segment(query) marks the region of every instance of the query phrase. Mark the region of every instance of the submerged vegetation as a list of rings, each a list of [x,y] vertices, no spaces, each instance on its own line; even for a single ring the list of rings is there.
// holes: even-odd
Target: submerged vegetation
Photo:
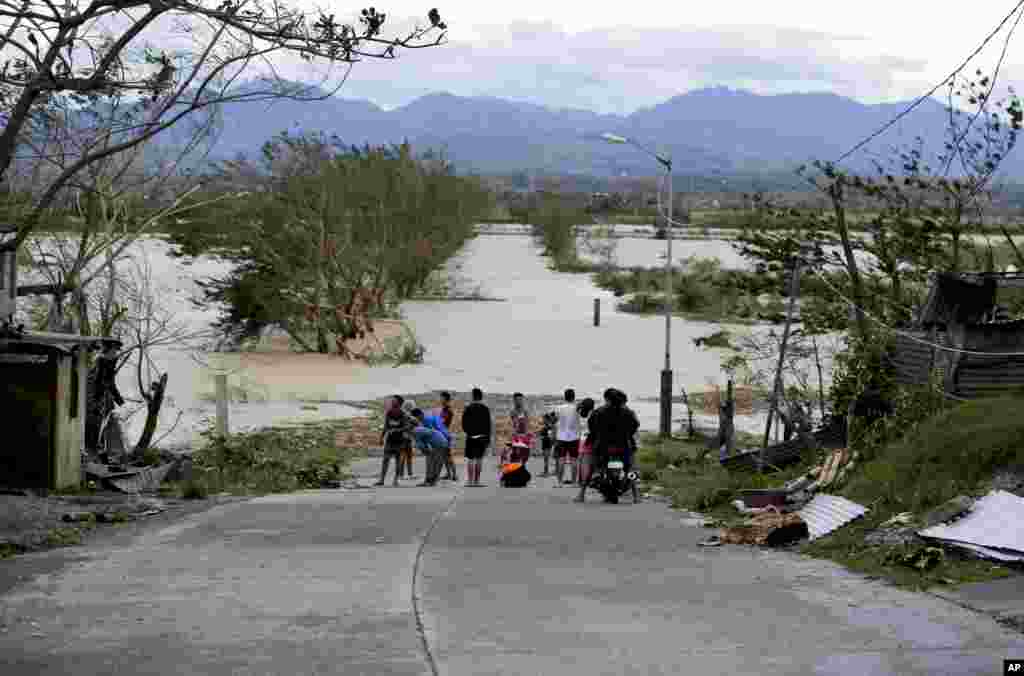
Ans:
[[[198,210],[194,217],[180,221],[169,238],[179,256],[214,256],[234,264],[231,274],[202,282],[205,302],[224,306],[218,328],[239,340],[252,337],[268,326],[281,327],[302,350],[350,355],[345,343],[366,336],[376,318],[393,316],[393,306],[429,287],[433,273],[473,236],[473,226],[490,205],[491,195],[476,179],[458,176],[442,157],[414,158],[410,147],[346,148],[335,139],[317,135],[294,137],[285,133],[264,146],[261,161],[241,160],[223,163],[216,181],[226,186],[244,182],[252,188],[244,199],[220,201]]]

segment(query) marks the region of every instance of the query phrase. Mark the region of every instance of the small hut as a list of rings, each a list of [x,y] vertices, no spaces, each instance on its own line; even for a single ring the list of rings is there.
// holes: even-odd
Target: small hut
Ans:
[[[81,457],[84,446],[88,351],[99,348],[111,339],[92,338],[74,335],[25,332],[18,336],[0,337],[0,380],[5,386],[0,390],[0,409],[5,413],[4,443],[0,444],[0,485],[8,487],[54,490],[78,486],[81,481]]]
[[[1005,309],[996,303],[999,288],[1024,287],[1024,273],[1015,272],[995,273],[967,272],[963,273],[942,273],[935,275],[927,298],[915,326],[897,337],[893,358],[898,382],[905,384],[926,384],[934,373],[939,373],[946,393],[966,398],[994,395],[1024,387],[1024,356],[1014,356],[1007,353],[1024,353],[1024,320],[1011,318]],[[991,356],[971,353],[993,353]]]

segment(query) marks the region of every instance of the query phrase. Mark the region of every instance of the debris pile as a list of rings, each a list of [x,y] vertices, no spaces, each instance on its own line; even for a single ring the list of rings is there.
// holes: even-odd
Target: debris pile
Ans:
[[[839,487],[856,464],[860,456],[855,452],[851,454],[847,448],[840,448],[829,453],[823,463],[785,484],[779,492],[784,495],[784,504],[755,507],[742,500],[735,500],[732,505],[741,513],[751,516],[744,524],[723,529],[720,534],[700,543],[707,546],[729,543],[773,546],[795,542],[806,537],[813,541],[864,515],[869,510],[865,507],[842,497],[822,493],[827,489]]]

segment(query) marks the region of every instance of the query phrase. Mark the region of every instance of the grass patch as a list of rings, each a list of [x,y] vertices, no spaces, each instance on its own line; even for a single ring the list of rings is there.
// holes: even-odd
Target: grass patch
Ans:
[[[47,531],[46,536],[46,544],[51,547],[71,546],[81,544],[82,540],[82,533],[79,528],[71,527],[57,527]]]
[[[19,554],[23,553],[24,550],[15,544],[7,542],[0,542],[0,560],[11,558]]]
[[[942,585],[953,586],[960,584],[998,579],[1013,574],[1004,566],[973,557],[954,548],[942,548],[943,555],[933,565],[926,568],[900,563],[900,559],[913,559],[921,550],[921,546],[887,546],[871,545],[865,542],[865,537],[892,515],[883,509],[871,512],[859,519],[812,543],[806,543],[798,549],[801,553],[818,558],[831,560],[853,571],[870,577],[883,579],[897,586],[918,591]]]
[[[197,499],[212,493],[226,493],[238,495],[259,495],[325,487],[348,477],[345,467],[355,455],[355,451],[339,447],[338,435],[347,429],[352,421],[338,420],[267,428],[250,432],[232,434],[227,440],[214,437],[212,432],[205,433],[209,441],[205,447],[193,455],[193,470],[198,477],[182,486],[182,495]]]
[[[999,469],[1014,466],[1024,466],[1024,418],[1020,414],[1024,397],[1006,396],[958,404],[918,427],[902,439],[886,447],[856,475],[842,494],[851,499],[892,513],[906,511],[923,512],[961,494],[978,494],[984,490],[983,485]]]
[[[643,480],[657,482],[662,488],[662,492],[671,498],[674,507],[706,513],[723,520],[737,521],[743,518],[732,505],[732,501],[738,499],[740,490],[781,487],[784,483],[806,473],[818,460],[818,454],[809,452],[803,462],[774,474],[761,474],[749,472],[729,472],[720,466],[717,452],[708,452],[705,440],[676,439],[663,440],[653,435],[642,435],[637,455],[637,466]]]

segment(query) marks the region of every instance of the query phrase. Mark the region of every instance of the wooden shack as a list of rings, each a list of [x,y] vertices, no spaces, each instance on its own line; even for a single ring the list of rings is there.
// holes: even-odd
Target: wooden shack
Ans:
[[[942,273],[935,276],[928,296],[916,325],[896,337],[892,358],[897,380],[902,384],[926,384],[933,375],[940,378],[947,393],[965,398],[996,395],[1024,388],[1024,320],[1012,320],[996,302],[998,288],[1024,287],[1024,273]],[[965,353],[957,350],[994,354],[986,355]],[[1018,357],[1007,353],[1021,353]]]
[[[84,444],[88,351],[99,347],[110,340],[66,334],[38,333],[25,332],[15,337],[10,335],[0,339],[0,408],[3,412],[4,438],[0,445],[0,485],[5,487],[56,490],[78,486],[81,481],[81,456]]]

